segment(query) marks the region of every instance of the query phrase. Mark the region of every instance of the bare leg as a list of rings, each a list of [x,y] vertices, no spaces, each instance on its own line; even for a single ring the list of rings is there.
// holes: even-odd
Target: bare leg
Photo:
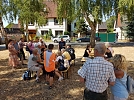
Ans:
[[[42,69],[40,67],[38,71],[37,70],[37,75],[36,79],[39,79],[40,74]]]
[[[49,82],[49,86],[52,86],[53,82],[53,77],[50,77]]]

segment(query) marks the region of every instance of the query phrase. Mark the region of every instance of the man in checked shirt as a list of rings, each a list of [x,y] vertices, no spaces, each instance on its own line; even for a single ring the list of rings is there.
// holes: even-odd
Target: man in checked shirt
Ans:
[[[108,85],[114,85],[115,81],[115,79],[114,68],[112,64],[104,59],[104,55],[106,50],[105,44],[101,43],[100,44],[96,44],[94,50],[94,59],[90,59],[85,62],[81,69],[78,70],[78,74],[81,76],[80,81],[85,82],[85,87],[83,100],[108,100],[107,89]]]

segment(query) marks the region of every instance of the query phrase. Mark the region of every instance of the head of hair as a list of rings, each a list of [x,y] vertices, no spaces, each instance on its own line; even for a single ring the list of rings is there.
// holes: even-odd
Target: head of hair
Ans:
[[[57,56],[62,56],[62,55],[61,51],[58,51],[57,54]]]
[[[109,42],[106,42],[105,45],[107,48],[111,46]]]
[[[64,48],[62,49],[61,50],[62,53],[66,51],[65,50]]]
[[[48,49],[52,50],[54,47],[54,45],[53,44],[49,44],[48,47]]]
[[[20,38],[21,41],[23,38]]]
[[[9,43],[14,40],[10,39],[9,38],[8,43]]]
[[[95,45],[94,49],[96,49],[97,50],[99,54],[104,55],[106,51],[106,47],[104,43],[99,43]]]
[[[32,52],[34,54],[38,52],[37,48],[34,48]]]
[[[127,62],[125,56],[124,56],[120,54],[115,54],[115,55],[112,59],[112,61],[111,61],[115,69],[122,70],[126,71],[127,69]]]
[[[92,44],[87,44],[86,49],[88,49],[91,45]]]
[[[71,44],[67,44],[67,46],[71,48]]]

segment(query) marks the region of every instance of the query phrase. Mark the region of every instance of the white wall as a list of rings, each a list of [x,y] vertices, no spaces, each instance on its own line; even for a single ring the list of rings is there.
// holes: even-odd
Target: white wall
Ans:
[[[49,18],[48,20],[48,24],[45,26],[39,27],[35,26],[37,27],[33,26],[29,26],[28,29],[30,30],[34,29],[38,29],[37,33],[35,34],[38,36],[42,35],[41,34],[41,32],[42,30],[49,31],[50,28],[52,31],[52,33],[55,37],[55,31],[63,31],[63,34],[66,30],[67,32],[67,22],[64,18],[63,21],[63,25],[54,25],[54,18]]]

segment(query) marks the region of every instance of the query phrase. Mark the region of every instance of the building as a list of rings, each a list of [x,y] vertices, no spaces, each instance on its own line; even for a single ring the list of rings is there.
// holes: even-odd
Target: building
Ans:
[[[47,10],[48,13],[47,18],[47,24],[44,26],[38,26],[35,24],[30,23],[28,27],[29,34],[31,38],[35,37],[35,35],[38,36],[44,35],[48,34],[48,33],[50,29],[52,30],[52,34],[55,36],[64,34],[65,31],[67,31],[67,21],[64,17],[63,20],[62,24],[61,22],[60,24],[57,18],[57,14],[56,12],[57,6],[54,2],[50,0],[51,1],[45,1],[46,6],[47,7],[43,9],[46,10]]]
[[[5,33],[6,32],[8,40],[9,39],[16,39],[18,42],[20,39],[20,38],[24,37],[24,34],[19,25],[20,24],[16,24],[12,23],[10,24],[5,28],[4,29]]]
[[[125,16],[122,17],[119,13],[118,16],[116,23],[115,21],[115,23],[114,28],[116,33],[118,33],[118,39],[122,39],[121,40],[126,38],[127,36],[126,32],[126,28],[128,23],[127,17]],[[122,19],[122,20],[121,21],[121,19]]]

